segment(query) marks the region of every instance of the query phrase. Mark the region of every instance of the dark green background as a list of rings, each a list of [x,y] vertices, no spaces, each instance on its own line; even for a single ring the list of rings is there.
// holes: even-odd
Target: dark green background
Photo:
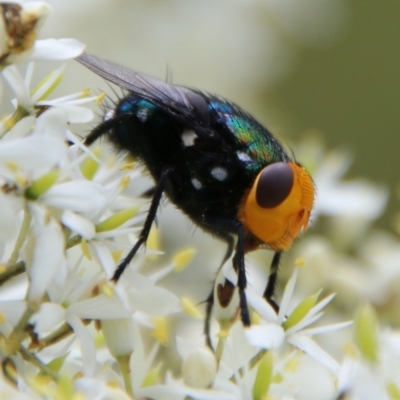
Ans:
[[[399,182],[400,168],[400,2],[393,0],[379,2],[370,0],[345,2],[349,5],[350,17],[347,30],[338,42],[326,48],[315,50],[303,50],[297,65],[290,76],[267,94],[273,96],[280,106],[295,117],[294,130],[298,131],[314,128],[322,130],[325,135],[325,143],[329,146],[347,147],[351,149],[355,157],[353,165],[347,177],[363,176],[388,185],[391,190],[389,205],[385,216],[380,222],[390,226],[390,218],[399,206],[394,191]]]

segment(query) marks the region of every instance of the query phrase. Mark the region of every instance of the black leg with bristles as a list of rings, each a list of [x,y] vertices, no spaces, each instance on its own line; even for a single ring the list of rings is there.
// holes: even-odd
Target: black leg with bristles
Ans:
[[[156,216],[157,210],[162,197],[167,179],[171,170],[166,170],[162,172],[156,187],[154,193],[148,213],[143,227],[138,240],[126,257],[122,262],[117,268],[113,276],[112,281],[117,282],[120,277],[125,269],[129,264],[142,244],[146,243],[153,222]]]
[[[280,262],[281,254],[283,253],[279,252],[275,252],[275,253],[272,260],[270,268],[270,273],[267,285],[263,296],[269,304],[273,307],[275,311],[279,312],[279,307],[275,301],[271,298],[274,296],[277,282],[279,266]]]

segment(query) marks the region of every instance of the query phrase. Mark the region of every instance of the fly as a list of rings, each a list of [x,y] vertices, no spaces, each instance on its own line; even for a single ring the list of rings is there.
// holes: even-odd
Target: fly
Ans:
[[[241,320],[245,326],[251,325],[245,292],[246,285],[245,254],[259,248],[266,248],[275,252],[270,269],[270,274],[263,296],[274,308],[278,308],[273,299],[281,253],[289,249],[301,231],[307,229],[314,202],[315,189],[312,178],[302,165],[289,156],[277,139],[251,116],[236,105],[218,96],[207,94],[198,90],[170,84],[107,61],[85,54],[77,58],[79,62],[98,75],[127,91],[127,96],[119,100],[113,112],[85,138],[85,144],[90,145],[99,138],[106,134],[117,150],[126,152],[139,159],[149,171],[155,183],[151,204],[143,228],[135,245],[115,271],[113,280],[117,281],[140,247],[145,244],[163,193],[199,227],[226,242],[228,247],[224,262],[234,253],[233,265],[238,277],[237,286],[239,291]],[[226,280],[225,285],[218,288],[222,298],[228,298],[235,286]],[[214,299],[212,291],[207,300],[206,335]]]

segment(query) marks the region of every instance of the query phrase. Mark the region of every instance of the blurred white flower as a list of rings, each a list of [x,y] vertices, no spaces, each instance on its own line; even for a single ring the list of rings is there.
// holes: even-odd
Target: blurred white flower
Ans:
[[[24,5],[17,2],[10,3],[0,3],[0,10],[2,18],[0,20],[0,36],[1,40],[0,45],[1,52],[0,57],[2,66],[24,60],[32,53],[38,32],[52,8],[45,2],[32,2]]]
[[[355,344],[358,349],[350,349],[349,354],[345,359],[340,370],[337,391],[339,395],[346,395],[345,399],[354,400],[393,399],[398,398],[400,393],[400,331],[392,329],[383,329],[379,327],[376,313],[371,306],[366,305],[359,308],[356,317],[355,326]]]
[[[314,218],[319,214],[344,218],[354,220],[358,217],[369,221],[378,218],[382,213],[387,202],[388,196],[388,190],[383,186],[378,186],[361,179],[344,182],[339,181],[347,170],[351,162],[351,157],[347,152],[339,151],[333,151],[325,156],[323,162],[313,174],[313,178],[317,189],[317,196],[316,203],[313,215]],[[351,227],[351,222],[347,225]]]
[[[34,1],[26,3],[15,1],[13,2],[4,2],[0,4],[0,10],[2,18],[0,18],[0,67],[29,60],[64,60],[76,57],[84,51],[84,45],[75,39],[56,39],[36,40],[38,32],[41,28],[45,20],[51,12],[52,8],[48,3],[41,1]]]

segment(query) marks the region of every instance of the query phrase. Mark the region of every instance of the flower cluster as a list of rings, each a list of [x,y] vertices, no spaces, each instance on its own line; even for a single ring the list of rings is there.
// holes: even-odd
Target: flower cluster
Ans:
[[[345,183],[341,180],[349,159],[341,153],[324,154],[321,146],[308,142],[296,152],[313,173],[318,189],[318,201],[313,220],[328,218],[331,224],[328,233],[306,237],[295,252],[294,267],[282,291],[278,313],[263,297],[263,287],[258,283],[267,281],[265,269],[249,266],[246,295],[251,311],[252,326],[245,328],[239,319],[239,298],[236,287],[228,303],[219,299],[218,286],[238,282],[231,259],[226,261],[215,278],[214,303],[207,347],[201,329],[203,313],[190,297],[191,288],[197,284],[196,279],[187,284],[187,296],[179,298],[162,280],[181,271],[189,264],[195,253],[194,248],[185,248],[175,253],[169,262],[160,265],[158,231],[154,228],[147,243],[147,250],[138,254],[116,285],[110,280],[121,258],[135,243],[146,213],[146,202],[137,195],[140,172],[133,161],[110,152],[106,146],[87,148],[76,133],[75,124],[86,124],[90,131],[93,114],[88,105],[101,101],[102,96],[90,96],[89,89],[57,98],[51,98],[64,73],[62,65],[32,87],[35,77],[33,60],[69,60],[83,53],[84,45],[72,39],[36,40],[37,33],[50,10],[45,2],[32,2],[27,4],[1,3],[0,61],[1,77],[13,91],[13,112],[0,122],[0,354],[2,369],[0,373],[0,398],[49,399],[81,398],[114,399],[144,398],[155,399],[322,400],[341,399],[400,399],[400,334],[393,329],[380,327],[376,310],[367,303],[354,311],[356,302],[367,301],[390,316],[400,299],[393,282],[400,279],[399,242],[380,233],[365,234],[371,222],[381,214],[387,199],[386,190],[360,181]],[[337,300],[332,293],[321,298],[321,285],[338,292]],[[328,303],[330,308],[325,325],[320,322]]]

